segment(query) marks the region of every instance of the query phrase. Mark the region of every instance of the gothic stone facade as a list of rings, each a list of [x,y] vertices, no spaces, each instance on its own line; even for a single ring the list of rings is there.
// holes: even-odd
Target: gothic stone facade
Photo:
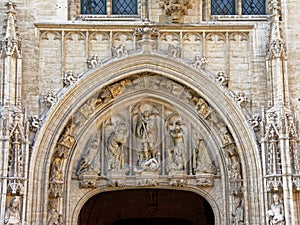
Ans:
[[[0,127],[1,193],[0,200],[1,224],[77,224],[81,209],[88,200],[99,193],[142,188],[184,190],[203,196],[212,208],[215,224],[278,224],[295,225],[300,223],[300,168],[298,91],[300,83],[300,32],[298,28],[300,2],[294,0],[266,1],[266,15],[258,16],[213,16],[210,11],[212,2],[208,0],[162,1],[137,0],[137,14],[133,16],[118,16],[110,14],[112,3],[108,0],[106,5],[108,13],[104,16],[84,15],[80,14],[80,0],[17,0],[0,2],[0,24],[3,29],[1,39],[0,88],[1,108]],[[237,1],[237,10],[240,15],[241,2]]]

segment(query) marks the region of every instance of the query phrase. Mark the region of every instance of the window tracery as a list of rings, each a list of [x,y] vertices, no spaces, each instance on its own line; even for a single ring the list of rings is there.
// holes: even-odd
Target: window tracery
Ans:
[[[106,15],[110,14],[115,15],[136,15],[138,14],[137,5],[137,0],[81,0],[81,14],[88,15],[88,14],[97,15]]]
[[[266,7],[265,0],[211,0],[210,5],[211,3],[211,15],[265,15],[266,13]]]

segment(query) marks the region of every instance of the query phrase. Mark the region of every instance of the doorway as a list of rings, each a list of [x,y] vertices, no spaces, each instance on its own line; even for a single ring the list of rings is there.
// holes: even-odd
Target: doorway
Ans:
[[[160,225],[214,225],[214,214],[212,209],[208,202],[201,196],[195,193],[187,191],[163,189],[135,189],[133,190],[122,190],[106,192],[98,194],[89,199],[82,208],[78,220],[78,225]]]

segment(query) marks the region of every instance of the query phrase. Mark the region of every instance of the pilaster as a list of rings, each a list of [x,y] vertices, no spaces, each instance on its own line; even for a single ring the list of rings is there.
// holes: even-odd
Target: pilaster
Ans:
[[[289,225],[295,224],[293,216],[294,205],[293,200],[293,168],[294,164],[292,160],[291,144],[294,138],[291,134],[292,130],[296,122],[294,113],[291,109],[290,104],[288,85],[288,76],[286,66],[287,57],[286,50],[286,45],[281,28],[280,18],[281,14],[280,1],[276,0],[269,0],[269,6],[271,14],[269,42],[267,47],[268,51],[266,61],[267,71],[269,83],[268,88],[268,93],[269,107],[264,113],[261,145],[262,151],[262,159],[266,189],[265,195],[266,199],[267,224],[275,220],[276,213],[272,216],[273,207],[283,208],[279,214],[284,218],[278,223]]]
[[[7,8],[4,29],[3,38],[0,43],[0,62],[2,65],[2,73],[0,85],[0,153],[1,167],[0,172],[1,182],[1,194],[0,217],[4,219],[4,224],[11,224],[11,221],[18,222],[18,224],[25,224],[26,218],[25,219],[27,185],[29,156],[29,134],[27,116],[21,105],[22,63],[22,54],[21,41],[17,32],[16,17],[16,4],[10,1],[5,4]]]

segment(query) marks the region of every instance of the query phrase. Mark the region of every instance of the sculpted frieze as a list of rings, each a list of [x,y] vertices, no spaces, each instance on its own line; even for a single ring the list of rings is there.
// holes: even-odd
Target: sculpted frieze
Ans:
[[[81,133],[82,129],[91,118],[95,119],[96,129],[94,133],[90,135],[87,142],[81,148],[81,153],[77,160],[74,173],[79,181],[79,188],[95,188],[100,185],[115,186],[133,185],[142,186],[170,185],[175,186],[193,185],[203,187],[210,187],[214,185],[214,181],[219,175],[218,164],[209,144],[209,135],[203,135],[197,124],[201,122],[196,118],[194,122],[183,113],[181,108],[177,108],[169,103],[146,98],[132,100],[120,105],[115,105],[110,113],[98,118],[94,118],[98,110],[118,99],[121,95],[130,94],[138,91],[155,90],[159,93],[166,93],[184,104],[190,104],[192,109],[210,126],[214,126],[225,154],[235,144],[230,132],[214,110],[205,99],[197,95],[190,89],[174,81],[147,73],[143,73],[111,84],[98,91],[94,96],[84,102],[71,117],[70,121],[66,126],[57,143],[50,169],[49,180],[49,195],[50,199],[62,198],[64,188],[64,167],[66,159],[77,138]],[[242,181],[239,157],[235,151],[235,154],[228,154],[228,164],[230,181],[232,193],[239,194],[242,189]]]

